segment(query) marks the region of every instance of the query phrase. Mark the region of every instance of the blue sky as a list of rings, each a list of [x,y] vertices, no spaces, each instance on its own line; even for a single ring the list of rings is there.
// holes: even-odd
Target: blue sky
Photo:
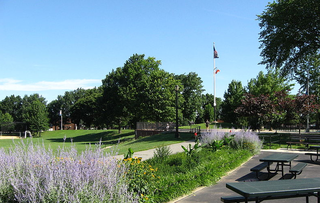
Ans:
[[[80,88],[89,88],[101,86],[101,82],[112,70],[122,66],[128,58],[134,54],[144,54],[162,61],[161,69],[174,74],[187,74],[191,72],[197,73],[203,82],[205,93],[213,94],[213,44],[214,42],[220,58],[215,60],[216,67],[221,71],[216,75],[216,96],[222,98],[232,80],[241,81],[245,87],[249,80],[256,77],[260,71],[265,71],[265,67],[257,64],[261,61],[259,45],[259,23],[256,16],[264,11],[269,0],[229,0],[225,1],[211,0],[164,0],[160,1],[140,0],[121,0],[117,1],[105,0],[57,0],[53,1],[33,0],[16,1],[2,0],[0,4],[0,100],[11,95],[22,96],[38,93],[44,97],[50,102],[66,92]]]

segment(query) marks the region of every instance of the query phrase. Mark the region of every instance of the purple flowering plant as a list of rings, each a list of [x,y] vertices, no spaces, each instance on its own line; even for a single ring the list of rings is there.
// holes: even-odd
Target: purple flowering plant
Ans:
[[[93,146],[88,146],[86,150],[79,154],[74,147],[68,148],[62,147],[55,151],[49,148],[46,149],[42,144],[35,144],[31,141],[26,142],[22,140],[21,142],[17,143],[8,150],[0,149],[0,202],[139,202],[139,197],[128,190],[128,185],[126,179],[125,173],[127,169],[126,165],[121,163],[110,154],[105,154],[100,144]]]
[[[216,129],[213,129],[209,132],[202,133],[199,142],[200,142],[202,146],[211,146],[216,149],[218,148],[216,147],[222,147],[221,143],[223,143],[234,149],[246,149],[250,150],[253,154],[255,154],[259,153],[261,148],[262,148],[262,142],[259,138],[257,134],[258,133],[253,132],[249,129],[233,130],[235,129],[233,129],[228,132],[224,131],[225,130],[214,128]]]

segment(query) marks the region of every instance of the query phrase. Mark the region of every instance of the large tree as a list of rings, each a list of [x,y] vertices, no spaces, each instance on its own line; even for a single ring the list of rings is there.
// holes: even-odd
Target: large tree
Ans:
[[[10,97],[8,96],[4,99],[1,101],[0,110],[1,111],[5,114],[6,113],[10,114],[13,118],[13,121],[17,122],[21,122],[22,120],[22,106],[23,104],[22,99],[20,96],[16,96],[12,95]]]
[[[260,48],[262,49],[261,55],[263,58],[261,63],[266,64],[268,68],[278,67],[282,68],[282,74],[293,73],[300,63],[301,65],[308,56],[319,52],[320,46],[320,0],[278,0],[268,4],[266,10],[262,12],[262,14],[257,16],[260,21],[260,27],[262,30],[260,33],[260,40],[261,44]]]
[[[280,75],[278,70],[269,70],[265,75],[261,70],[259,73],[257,77],[252,79],[248,82],[247,88],[247,92],[255,96],[264,95],[269,95],[271,96],[275,94],[275,92],[283,91],[287,91],[292,89],[293,84],[290,84],[287,79],[283,77]]]
[[[24,120],[28,125],[30,129],[31,132],[36,133],[40,136],[42,131],[48,130],[49,126],[48,112],[47,111],[45,104],[44,104],[39,100],[33,100],[33,101],[25,106],[24,113]]]
[[[71,115],[77,125],[79,125],[80,121],[82,120],[85,126],[90,129],[91,126],[94,125],[94,127],[99,127],[100,123],[99,113],[100,109],[98,105],[98,98],[100,98],[102,94],[102,92],[100,88],[93,88],[95,89],[90,89],[86,90],[86,94],[81,98],[77,100],[75,104],[70,108]]]
[[[198,123],[202,123],[207,121],[205,120],[210,120],[208,121],[213,122],[215,117],[218,121],[220,119],[221,109],[221,102],[222,104],[221,98],[217,97],[216,100],[216,105],[217,103],[216,109],[217,107],[216,115],[214,115],[214,106],[213,108],[214,100],[214,95],[210,94],[204,94],[206,95],[202,95],[202,108],[203,110],[200,115],[200,113],[198,113],[196,121]]]
[[[79,122],[78,117],[73,118],[71,115],[71,109],[76,102],[85,95],[86,91],[85,89],[79,88],[78,89],[71,91],[67,91],[63,94],[65,95],[60,95],[54,100],[50,102],[47,106],[48,112],[49,112],[50,124],[60,126],[61,118],[60,111],[61,109],[62,116],[62,120],[64,124],[69,122],[73,122],[74,123],[79,124]]]
[[[300,92],[302,93],[313,94],[319,96],[320,96],[320,79],[319,81],[320,75],[320,55],[315,55],[308,57],[304,64],[300,64],[295,72],[295,79],[300,85]]]
[[[225,122],[234,123],[238,123],[239,119],[239,115],[234,112],[236,108],[240,106],[241,105],[241,101],[244,97],[245,90],[242,85],[241,81],[238,81],[232,80],[228,87],[227,91],[224,94],[224,100],[221,105],[221,114],[222,118]]]
[[[0,129],[1,131],[10,132],[14,130],[13,118],[9,113],[7,113],[3,114],[0,110]]]
[[[170,74],[159,68],[162,62],[152,57],[145,58],[144,55],[135,54],[128,59],[122,68],[120,67],[110,73],[103,81],[103,97],[102,101],[105,105],[103,108],[105,112],[105,116],[109,116],[108,120],[112,119],[115,124],[120,125],[126,124],[124,122],[129,122],[130,126],[135,126],[138,121],[150,121],[163,122],[174,121],[175,115],[175,85],[183,86],[179,82],[174,79],[174,75]]]
[[[185,126],[189,121],[195,121],[197,114],[202,112],[203,111],[202,106],[202,100],[201,96],[203,91],[204,91],[201,78],[195,73],[193,72],[188,73],[190,74],[184,74],[176,76],[177,79],[180,80],[183,86],[182,95],[184,99],[184,103],[180,105],[182,108],[182,112]]]
[[[259,129],[266,123],[270,122],[270,118],[275,112],[276,114],[274,103],[270,99],[269,95],[261,95],[257,96],[247,93],[246,92],[244,99],[242,99],[242,104],[235,111],[236,113],[240,115],[248,118],[249,124],[252,129]]]

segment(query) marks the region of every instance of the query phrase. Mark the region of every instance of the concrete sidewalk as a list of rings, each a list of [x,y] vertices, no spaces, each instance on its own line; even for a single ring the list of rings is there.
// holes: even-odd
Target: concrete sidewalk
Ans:
[[[192,147],[194,146],[195,142],[194,140],[189,140],[191,141],[187,141],[175,144],[169,145],[170,149],[173,154],[176,153],[182,152],[184,151],[182,147],[181,146],[188,148],[190,143]],[[149,150],[137,152],[134,152],[133,157],[142,157],[142,161],[152,158],[156,149],[151,149]],[[124,155],[116,155],[118,156],[114,156],[119,159],[123,159],[124,157]]]

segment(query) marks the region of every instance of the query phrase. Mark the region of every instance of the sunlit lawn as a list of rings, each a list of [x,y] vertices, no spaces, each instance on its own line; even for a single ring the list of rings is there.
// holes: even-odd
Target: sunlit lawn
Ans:
[[[131,148],[134,152],[155,148],[159,146],[172,144],[181,142],[189,140],[193,138],[193,134],[189,133],[180,133],[180,139],[176,139],[174,133],[164,133],[156,135],[149,137],[140,138],[136,140],[134,138],[135,134],[134,130],[124,130],[119,135],[117,130],[63,130],[59,131],[50,131],[42,133],[41,137],[28,138],[18,139],[0,139],[0,148],[4,148],[7,149],[14,145],[14,143],[24,141],[28,141],[32,140],[33,143],[37,143],[42,144],[46,147],[49,147],[55,150],[59,147],[69,147],[73,144],[79,152],[85,150],[89,145],[93,145],[101,143],[106,152],[110,152],[110,147],[116,147],[112,149],[115,149],[119,154],[123,154],[127,152],[128,148]]]

